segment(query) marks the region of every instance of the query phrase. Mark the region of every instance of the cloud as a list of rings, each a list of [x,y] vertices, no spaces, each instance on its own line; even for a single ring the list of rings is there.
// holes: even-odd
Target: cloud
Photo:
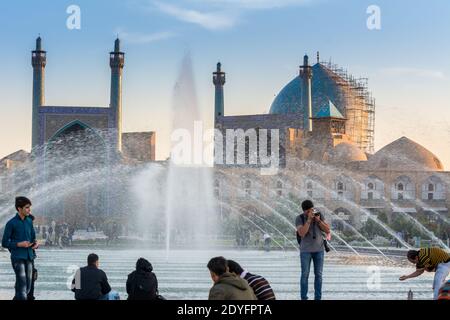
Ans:
[[[145,44],[163,40],[171,38],[176,36],[176,34],[172,32],[166,31],[154,33],[145,34],[143,33],[130,33],[123,30],[119,28],[116,31],[120,38],[130,43],[141,44]]]
[[[151,11],[155,9],[160,11],[177,19],[184,22],[196,24],[208,30],[219,30],[230,29],[239,23],[241,16],[250,11],[259,10],[267,10],[295,6],[304,6],[329,0],[185,0],[181,1],[182,6],[160,1],[150,0],[153,5]]]
[[[159,2],[154,2],[155,6],[162,12],[182,21],[199,25],[207,29],[214,30],[225,29],[233,27],[237,21],[237,15],[233,14],[229,12],[201,12],[196,10],[190,9],[186,9],[170,4]]]
[[[414,68],[404,67],[394,67],[392,68],[385,68],[380,70],[383,75],[401,77],[408,77],[425,78],[429,78],[441,80],[446,79],[445,75],[442,71],[427,69]]]
[[[212,5],[218,5],[229,8],[232,7],[244,9],[270,9],[286,7],[291,6],[299,6],[308,5],[313,2],[317,2],[321,0],[194,0],[197,2],[206,3]]]

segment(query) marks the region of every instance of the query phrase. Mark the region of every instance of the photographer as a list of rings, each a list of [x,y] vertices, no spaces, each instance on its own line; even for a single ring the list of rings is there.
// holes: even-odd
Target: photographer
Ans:
[[[312,260],[314,264],[314,273],[315,277],[314,284],[314,292],[315,300],[321,300],[322,290],[322,274],[324,259],[324,250],[329,250],[322,233],[326,234],[330,233],[330,227],[325,221],[324,217],[319,211],[315,210],[313,202],[309,200],[302,201],[303,214],[297,215],[296,222],[297,231],[300,247],[301,277],[300,284],[301,300],[308,300],[308,283],[311,261]]]

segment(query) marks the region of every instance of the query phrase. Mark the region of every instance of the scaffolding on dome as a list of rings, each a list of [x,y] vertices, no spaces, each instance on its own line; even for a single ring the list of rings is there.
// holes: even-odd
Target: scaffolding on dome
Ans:
[[[375,114],[375,100],[368,88],[368,78],[356,78],[347,72],[347,70],[331,62],[323,62],[321,64],[331,71],[330,74],[337,85],[341,86],[344,92],[346,92],[346,99],[347,99],[345,116],[348,120],[349,126],[353,132],[347,132],[350,136],[354,137],[356,141],[354,141],[359,147],[369,153],[374,153],[374,136]]]

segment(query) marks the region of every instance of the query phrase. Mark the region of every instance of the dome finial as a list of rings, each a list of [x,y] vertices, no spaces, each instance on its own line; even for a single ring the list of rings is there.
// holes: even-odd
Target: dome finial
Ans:
[[[317,63],[320,63],[320,54],[318,50],[317,53]]]
[[[217,64],[217,72],[221,72],[221,63],[220,60]]]

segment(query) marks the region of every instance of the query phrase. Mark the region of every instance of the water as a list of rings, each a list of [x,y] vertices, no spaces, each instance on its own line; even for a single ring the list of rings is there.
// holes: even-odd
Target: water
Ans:
[[[211,168],[206,167],[202,161],[198,162],[196,151],[191,149],[195,144],[195,122],[201,119],[196,93],[190,54],[186,53],[181,63],[179,75],[174,88],[172,115],[172,145],[170,158],[167,168],[149,165],[133,179],[134,193],[136,202],[140,204],[139,215],[140,226],[150,226],[159,220],[160,224],[157,228],[153,228],[153,232],[164,232],[166,244],[166,259],[170,259],[171,243],[174,237],[182,237],[194,248],[207,248],[209,244],[203,240],[208,235],[219,233],[217,220],[217,210],[215,210],[212,183]],[[185,146],[182,141],[190,143]],[[189,149],[194,152],[184,152]]]
[[[152,263],[158,279],[160,293],[168,299],[192,300],[207,299],[212,282],[206,265],[211,257],[221,255],[237,261],[251,272],[262,275],[271,283],[278,299],[288,300],[298,299],[300,266],[298,253],[294,251],[276,251],[266,252],[262,251],[216,250],[171,250],[170,259],[166,259],[165,250],[109,250],[67,249],[57,250],[41,249],[35,264],[39,271],[39,277],[36,283],[36,299],[49,300],[55,299],[62,300],[73,299],[73,294],[67,287],[67,282],[71,279],[73,272],[71,266],[84,266],[87,255],[93,251],[100,256],[100,266],[107,274],[111,287],[119,292],[122,300],[127,298],[125,287],[127,276],[132,271],[138,257],[145,257]],[[414,292],[414,299],[432,299],[432,273],[426,273],[418,278],[401,282],[397,279],[402,275],[411,273],[415,268],[412,264],[405,267],[393,265],[379,266],[380,276],[380,288],[368,287],[367,283],[370,273],[370,264],[379,265],[381,258],[376,257],[358,258],[359,260],[342,254],[328,253],[325,260],[323,282],[323,299],[328,300],[355,299],[359,300],[382,299],[398,299],[405,300],[410,289]],[[0,252],[0,299],[11,299],[14,293],[14,276],[7,252]],[[313,272],[310,274],[310,298],[313,294]],[[362,260],[365,265],[358,265]]]

